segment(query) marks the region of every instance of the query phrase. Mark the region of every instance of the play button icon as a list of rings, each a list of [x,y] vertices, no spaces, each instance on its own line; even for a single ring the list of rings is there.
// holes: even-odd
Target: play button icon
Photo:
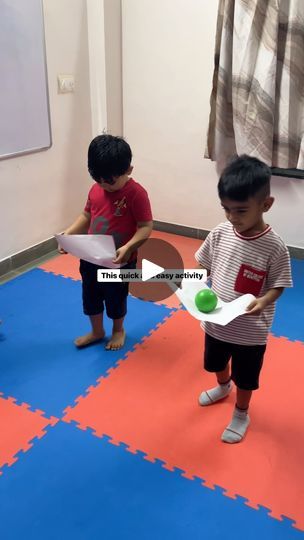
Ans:
[[[184,266],[182,257],[174,246],[168,242],[162,239],[151,237],[138,249],[137,265],[137,269],[141,270],[142,277],[139,281],[130,283],[130,291],[131,295],[143,300],[156,302],[164,300],[170,297],[175,291],[180,284],[173,281],[161,282],[155,277],[160,275],[168,269],[178,269],[183,273]],[[148,281],[154,278],[156,278],[152,281]]]
[[[142,281],[146,281],[162,273],[165,269],[162,267],[146,259],[142,259]]]

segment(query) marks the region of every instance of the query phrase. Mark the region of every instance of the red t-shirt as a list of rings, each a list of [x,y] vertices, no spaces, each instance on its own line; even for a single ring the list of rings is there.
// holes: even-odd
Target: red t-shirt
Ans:
[[[152,221],[152,216],[151,207],[147,192],[141,185],[130,178],[123,188],[117,191],[111,192],[106,191],[96,182],[89,191],[87,202],[84,211],[90,213],[91,219],[88,234],[105,234],[113,236],[117,248],[128,242],[134,235],[137,229],[137,223],[140,222]],[[137,257],[135,251],[131,256],[131,260]]]

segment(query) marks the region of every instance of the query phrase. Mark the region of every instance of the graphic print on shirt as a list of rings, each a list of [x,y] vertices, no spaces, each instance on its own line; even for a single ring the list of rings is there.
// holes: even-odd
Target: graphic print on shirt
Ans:
[[[116,216],[122,216],[122,209],[127,208],[126,197],[124,196],[120,201],[118,200],[114,203],[116,207],[114,214]]]
[[[237,278],[235,282],[234,291],[244,294],[250,293],[257,297],[259,295],[263,285],[267,272],[262,270],[257,269],[245,264],[242,264],[239,271]]]
[[[91,225],[92,233],[93,234],[104,234],[102,235],[110,234],[113,236],[115,244],[116,249],[123,245],[123,237],[122,233],[115,231],[114,231],[110,233],[108,232],[109,228],[109,221],[106,217],[102,216],[98,216],[93,220]]]

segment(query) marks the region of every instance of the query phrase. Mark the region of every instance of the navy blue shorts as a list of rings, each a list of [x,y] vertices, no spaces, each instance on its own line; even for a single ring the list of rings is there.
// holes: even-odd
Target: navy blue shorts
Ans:
[[[129,290],[129,283],[106,283],[97,281],[97,269],[104,268],[83,260],[80,260],[80,273],[82,277],[82,289],[83,311],[88,316],[100,314],[106,309],[107,316],[112,319],[119,319],[124,317],[127,312],[127,298]],[[136,261],[133,261],[124,266],[124,268],[136,269]]]
[[[266,348],[266,345],[244,345],[229,343],[216,339],[205,333],[205,342],[204,365],[206,371],[213,372],[224,371],[231,357],[231,377],[238,388],[245,390],[254,390],[259,388],[259,376],[263,363],[263,359]]]

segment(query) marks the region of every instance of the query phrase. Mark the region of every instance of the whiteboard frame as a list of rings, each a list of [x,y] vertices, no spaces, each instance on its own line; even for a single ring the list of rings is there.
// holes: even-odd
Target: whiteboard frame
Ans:
[[[41,147],[40,146],[31,148],[24,150],[7,154],[0,154],[0,161],[18,156],[26,155],[34,153],[41,152],[48,149],[52,147],[53,143],[52,136],[51,124],[50,105],[49,90],[48,79],[47,60],[46,49],[45,26],[44,14],[43,5],[43,0],[40,0],[40,5],[42,25],[42,41],[44,61],[45,73],[46,93],[47,109],[49,132],[49,137],[50,141],[49,145]]]

